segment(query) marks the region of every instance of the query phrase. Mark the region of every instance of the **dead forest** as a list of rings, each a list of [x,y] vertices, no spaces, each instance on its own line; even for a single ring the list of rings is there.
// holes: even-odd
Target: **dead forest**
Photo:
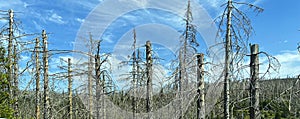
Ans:
[[[251,24],[251,18],[247,14],[261,14],[264,9],[249,3],[242,3],[229,0],[222,6],[223,13],[214,21],[218,29],[215,39],[222,39],[213,46],[208,48],[206,52],[201,52],[197,49],[203,46],[196,37],[197,31],[193,16],[190,0],[187,0],[185,15],[183,21],[185,30],[181,31],[181,35],[178,39],[180,43],[175,54],[176,59],[172,59],[169,76],[164,76],[164,82],[159,82],[159,73],[164,71],[156,65],[163,59],[158,57],[155,45],[150,39],[141,46],[137,44],[138,35],[139,31],[133,28],[131,32],[131,50],[127,60],[117,63],[111,60],[112,54],[103,50],[103,40],[94,37],[94,34],[87,32],[83,46],[89,50],[85,51],[58,49],[50,49],[48,45],[53,40],[51,37],[55,31],[48,32],[47,29],[33,33],[23,33],[24,29],[31,29],[19,27],[23,24],[16,18],[16,14],[21,14],[12,9],[6,10],[0,10],[0,20],[4,23],[0,30],[0,118],[17,119],[145,119],[222,119],[267,119],[271,118],[282,119],[295,119],[300,118],[300,91],[299,76],[275,79],[268,76],[273,73],[277,73],[281,63],[268,52],[261,51],[259,47],[264,44],[251,44],[250,36],[255,29]],[[120,75],[121,79],[117,79],[112,72],[111,65],[116,65],[122,69],[127,69],[126,73]],[[220,53],[209,52],[210,49],[220,48]],[[247,12],[237,7],[239,5],[249,8]],[[54,56],[68,56],[55,61]],[[216,56],[221,57],[219,62],[213,62]],[[260,62],[261,57],[266,57],[266,62]],[[119,86],[120,84],[124,85],[126,81],[126,88]],[[23,60],[25,55],[30,57]]]

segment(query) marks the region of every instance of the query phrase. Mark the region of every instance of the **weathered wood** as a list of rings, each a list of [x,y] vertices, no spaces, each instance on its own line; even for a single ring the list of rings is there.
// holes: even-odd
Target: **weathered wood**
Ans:
[[[7,66],[8,81],[9,83],[8,85],[9,95],[12,100],[13,97],[13,88],[12,81],[13,83],[13,78],[12,74],[13,72],[12,63],[13,65],[12,59],[12,55],[13,39],[13,32],[14,16],[14,12],[12,9],[8,10],[9,18],[9,36],[8,41],[7,56],[8,54],[7,59],[8,68]]]
[[[92,78],[93,65],[92,67],[93,62],[92,53],[93,48],[92,44],[93,46],[93,41],[91,33],[89,35],[89,44],[90,46],[88,54],[89,59],[88,64],[88,103],[89,115],[89,119],[92,119],[93,117],[93,111],[94,113],[93,108],[94,108],[93,101],[93,96],[92,87],[93,83]]]
[[[105,76],[103,72],[102,78],[102,82],[101,85],[102,83],[100,91],[101,90],[102,90],[102,94],[101,99],[102,97],[101,101],[102,99],[102,115],[103,119],[106,119],[106,111],[105,96],[105,88],[106,90],[105,83]]]
[[[250,73],[251,77],[250,82],[250,118],[253,119],[260,119],[261,117],[259,107],[259,82],[258,84],[259,76],[259,46],[256,44],[255,44],[251,46],[251,54],[250,69]]]
[[[233,8],[232,4],[232,0],[228,0],[227,7],[228,10],[227,13],[226,37],[225,46],[225,69],[224,86],[224,90],[223,88],[224,94],[223,92],[224,96],[224,119],[228,119],[230,118],[229,105],[230,98],[229,89],[230,84],[229,83],[231,79],[231,75],[230,72],[231,70],[230,65],[232,60],[231,55],[231,41],[232,43],[231,35],[232,17],[232,8]]]
[[[204,94],[205,96],[204,87],[204,54],[198,54],[197,57],[197,79],[198,83],[197,96],[198,96],[197,103],[197,119],[205,119],[205,98]]]
[[[13,76],[14,86],[13,95],[15,103],[14,101],[14,111],[15,111],[14,115],[15,117],[19,117],[19,103],[18,105],[19,100],[18,99],[19,93],[18,84],[19,86],[18,77],[19,77],[18,70],[19,70],[18,61],[17,45],[14,45],[13,49],[14,49],[13,55],[14,63],[13,61],[13,66],[14,78]]]
[[[153,63],[152,54],[152,48],[151,43],[152,42],[148,41],[146,43],[146,70],[147,82],[146,86],[147,85],[146,102],[147,102],[146,104],[146,108],[148,115],[148,119],[149,119],[153,118],[151,116],[152,106],[151,102],[152,98],[152,73],[153,75],[152,67]]]
[[[133,48],[133,58],[132,56],[133,63],[132,68],[133,84],[133,90],[132,103],[132,107],[133,119],[137,118],[136,117],[136,91],[137,79],[136,81],[137,76],[135,75],[137,75],[137,71],[136,71],[137,69],[136,70],[137,65],[136,49],[136,32],[134,28],[133,33],[133,41],[134,39]]]
[[[40,64],[39,57],[40,59],[39,52],[40,52],[39,49],[40,48],[39,44],[40,40],[38,38],[34,39],[36,40],[35,47],[35,58],[36,70],[35,74],[36,84],[35,101],[35,109],[36,107],[35,113],[36,119],[39,119],[40,117]]]
[[[48,71],[48,67],[49,69],[48,64],[48,38],[46,34],[46,31],[44,30],[42,31],[43,47],[43,63],[44,67],[43,65],[44,71],[44,119],[49,119],[51,118],[50,109],[49,92],[49,82],[48,75],[49,77]]]
[[[73,83],[72,78],[71,72],[72,74],[71,65],[71,60],[72,59],[68,58],[68,102],[69,104],[68,109],[69,119],[72,119],[73,117],[73,103],[72,98],[73,100],[72,87],[72,81]]]

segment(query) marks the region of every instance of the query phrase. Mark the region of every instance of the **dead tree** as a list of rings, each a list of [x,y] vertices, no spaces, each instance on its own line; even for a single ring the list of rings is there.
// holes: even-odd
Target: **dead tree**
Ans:
[[[138,106],[137,105],[137,101],[138,101],[136,97],[137,95],[137,90],[142,77],[141,74],[141,70],[139,70],[143,67],[139,66],[142,64],[140,63],[142,60],[140,56],[140,52],[139,49],[136,44],[137,44],[136,33],[135,28],[133,31],[133,43],[132,47],[133,51],[130,57],[129,61],[123,61],[122,60],[121,65],[130,65],[131,67],[131,71],[129,73],[130,76],[125,79],[131,79],[131,88],[132,96],[130,97],[132,100],[131,105],[132,113],[132,117],[133,119],[137,118],[136,115]]]
[[[35,74],[36,84],[35,99],[36,97],[35,102],[35,108],[36,108],[35,112],[35,116],[37,116],[34,118],[39,119],[40,117],[40,63],[39,58],[40,58],[39,54],[40,50],[39,52],[40,47],[39,44],[40,40],[38,38],[34,39],[36,40],[35,45],[35,60],[36,70]]]
[[[231,71],[230,67],[231,61],[231,29],[232,21],[231,23],[232,17],[232,8],[233,8],[232,4],[232,0],[228,0],[227,9],[228,9],[227,18],[226,38],[225,45],[225,70],[224,87],[224,117],[225,119],[229,119],[230,118],[229,107],[229,102],[230,98],[229,91],[229,81],[231,77],[230,71]]]
[[[197,76],[198,82],[197,97],[198,97],[197,100],[197,119],[205,119],[205,96],[204,91],[205,93],[204,88],[204,54],[198,54],[197,57]]]
[[[93,95],[92,88],[93,84],[92,77],[93,65],[92,67],[93,61],[92,53],[93,47],[93,41],[92,36],[90,33],[89,35],[90,39],[89,37],[90,46],[88,54],[89,59],[88,64],[88,101],[89,99],[88,103],[89,115],[90,116],[89,119],[92,119],[93,117],[93,111],[94,113],[93,108],[94,108],[93,101]]]
[[[189,74],[191,73],[189,68],[190,68],[188,64],[190,64],[191,60],[190,56],[191,57],[197,52],[196,49],[199,45],[197,42],[196,37],[196,26],[192,23],[193,21],[191,6],[190,0],[188,2],[184,20],[186,24],[185,25],[185,29],[182,35],[181,36],[181,46],[179,50],[179,57],[178,78],[176,82],[178,82],[179,92],[179,100],[180,98],[179,105],[179,113],[180,117],[178,118],[183,118],[184,114],[182,106],[182,99],[183,97],[182,92],[187,88],[189,80]]]
[[[151,102],[152,98],[152,72],[153,74],[152,67],[153,63],[152,54],[152,48],[151,43],[152,42],[148,41],[146,43],[146,72],[147,84],[146,82],[147,87],[146,100],[147,104],[146,105],[146,109],[148,114],[148,118],[151,119],[151,115],[150,113],[152,110],[152,106]]]
[[[68,113],[69,119],[72,119],[73,117],[73,106],[72,108],[73,104],[71,103],[73,103],[72,98],[73,98],[72,91],[72,77],[71,72],[72,74],[71,65],[71,60],[72,59],[68,58],[68,102],[69,104],[68,109]]]
[[[7,69],[8,79],[9,83],[8,88],[11,100],[12,99],[13,99],[13,93],[12,89],[13,91],[12,85],[13,79],[12,72],[13,74],[13,69],[12,65],[13,65],[12,59],[13,59],[12,55],[13,41],[13,36],[14,38],[13,31],[14,18],[14,14],[13,10],[10,9],[8,12],[9,16],[9,30],[8,28],[9,32],[8,31],[9,35],[8,42],[7,54],[8,52],[7,61],[8,66]]]
[[[259,52],[259,48],[257,44],[255,44],[251,46],[251,53],[250,70],[250,76],[251,74],[250,83],[250,119],[260,119],[261,117],[260,118],[259,101],[259,82],[258,84],[259,76],[259,56],[258,58]]]
[[[224,73],[225,73],[224,80],[223,99],[224,97],[223,105],[224,111],[223,109],[224,118],[229,119],[230,117],[230,113],[229,109],[230,103],[230,95],[229,93],[230,85],[229,83],[233,76],[234,68],[235,65],[237,70],[241,69],[240,65],[243,60],[245,55],[247,51],[247,42],[253,30],[250,20],[246,15],[246,14],[234,6],[234,4],[242,5],[246,5],[249,7],[254,9],[254,11],[259,13],[263,11],[263,9],[251,4],[247,3],[243,3],[235,2],[231,0],[227,0],[229,1],[225,4],[226,7],[222,15],[216,19],[220,19],[219,24],[219,33],[223,34],[225,30],[224,42],[222,44],[224,43],[225,49],[225,62]],[[236,74],[235,78],[239,77]]]
[[[19,57],[17,56],[19,56],[17,52],[18,52],[17,49],[17,44],[15,44],[13,50],[14,50],[13,53],[13,72],[14,72],[13,76],[15,77],[13,77],[14,81],[13,79],[14,83],[13,81],[14,85],[13,93],[14,101],[15,101],[14,104],[14,111],[15,111],[14,115],[15,117],[19,117],[19,104],[18,106],[19,98],[18,100],[19,95],[19,91],[18,87],[19,83],[18,81],[19,77],[19,73],[18,69],[19,71],[18,61]]]
[[[136,117],[136,92],[137,86],[136,88],[137,84],[137,64],[136,49],[136,32],[134,28],[133,33],[133,39],[134,41],[133,46],[132,63],[132,73],[133,89],[132,104],[133,119],[137,118]]]
[[[48,70],[48,40],[47,42],[48,38],[45,30],[42,31],[43,47],[43,63],[44,73],[43,71],[44,75],[44,119],[49,119],[51,118],[50,109],[49,92],[49,82],[48,75],[49,77]]]
[[[96,117],[98,119],[100,119],[100,101],[101,93],[103,97],[104,97],[104,85],[101,85],[101,67],[100,52],[101,41],[100,40],[97,47],[97,51],[95,57],[95,71],[96,79],[95,77],[96,81],[96,114],[97,112]],[[105,115],[104,117],[105,111],[105,107],[103,106],[104,104],[105,103],[103,99],[103,105],[102,104],[103,112],[103,119],[105,119]],[[101,92],[102,92],[103,89],[103,95]],[[106,81],[102,82],[105,83],[105,82]],[[103,79],[104,81],[104,76]],[[101,89],[102,86],[102,90]]]

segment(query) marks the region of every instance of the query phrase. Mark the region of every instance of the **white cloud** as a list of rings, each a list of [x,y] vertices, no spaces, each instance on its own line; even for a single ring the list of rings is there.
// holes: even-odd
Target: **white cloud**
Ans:
[[[22,55],[20,56],[22,61],[27,61],[31,58],[28,56]]]
[[[272,72],[271,77],[279,77],[284,78],[288,76],[296,76],[300,74],[300,54],[296,50],[294,51],[283,51],[273,57],[277,58],[277,59],[281,65],[278,75],[277,73],[273,73]],[[262,74],[266,69],[268,64],[266,63],[264,63],[261,67],[260,71],[261,71]],[[265,62],[267,61],[266,57],[262,57],[260,62]]]
[[[254,0],[256,1],[252,4],[257,5],[263,2],[263,0]]]
[[[219,0],[208,0],[208,3],[210,3],[210,6],[215,8],[219,8],[225,1]]]
[[[94,8],[101,2],[104,0],[68,0],[68,3],[69,1],[71,5],[72,3],[80,6],[81,10],[82,8],[85,9],[92,10]]]
[[[80,23],[82,23],[86,20],[80,18],[76,18],[75,20]]]
[[[24,3],[20,0],[10,0],[12,1],[7,2],[9,1],[4,2],[3,0],[0,5],[1,10],[5,10],[12,9],[19,11],[21,9],[22,9],[24,8],[19,6],[24,6]]]
[[[35,21],[33,19],[33,23],[36,29],[41,31],[43,29],[41,25]]]
[[[111,33],[105,33],[107,34],[103,34],[102,39],[106,42],[111,43],[115,42],[112,40],[113,34]]]
[[[59,15],[55,13],[54,13],[49,17],[49,21],[50,21],[60,24],[64,24],[67,22],[63,21],[63,20],[62,16]]]

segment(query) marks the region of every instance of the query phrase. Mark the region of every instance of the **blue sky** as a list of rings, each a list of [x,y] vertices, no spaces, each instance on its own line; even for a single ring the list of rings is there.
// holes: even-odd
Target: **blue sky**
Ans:
[[[27,33],[40,33],[42,29],[46,29],[50,33],[49,37],[50,49],[73,49],[78,30],[85,19],[92,11],[96,6],[101,4],[104,0],[0,0],[0,10],[14,9],[16,12],[16,16],[17,20],[22,22],[22,30]],[[256,16],[252,14],[250,18],[252,19],[252,24],[255,30],[255,34],[250,39],[250,43],[259,43],[261,51],[265,51],[279,59],[282,65],[280,73],[272,76],[279,76],[283,77],[289,75],[294,76],[300,73],[300,54],[296,51],[297,44],[300,40],[300,0],[287,0],[283,1],[275,0],[243,0],[252,3],[264,8],[264,12]],[[116,42],[120,38],[131,29],[130,27],[136,26],[140,23],[150,22],[151,23],[161,23],[174,28],[180,31],[181,30],[182,21],[175,15],[168,13],[148,10],[146,11],[134,11],[128,15],[125,15],[114,22],[106,32],[104,36],[104,45],[106,48],[102,50],[105,52],[110,52]],[[200,0],[198,1],[213,19],[214,18],[219,15],[223,9],[219,7],[225,2],[222,0]],[[139,18],[134,18],[135,22],[129,21],[134,19],[132,16],[139,16]],[[152,12],[151,16],[144,14],[146,12]],[[119,29],[116,31],[110,31],[110,29]],[[0,24],[6,21],[0,20]],[[163,17],[167,17],[167,19],[160,19]]]

